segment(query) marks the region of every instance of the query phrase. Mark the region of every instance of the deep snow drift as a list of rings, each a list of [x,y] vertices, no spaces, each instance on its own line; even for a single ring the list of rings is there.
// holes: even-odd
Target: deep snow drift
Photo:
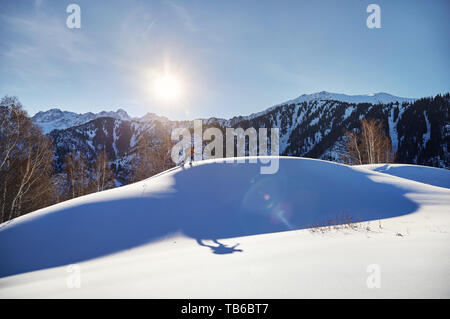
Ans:
[[[225,160],[209,160],[173,169],[141,182],[115,189],[82,197],[43,209],[0,225],[0,277],[0,297],[191,297],[403,297],[418,296],[450,297],[450,263],[449,258],[450,190],[376,172],[376,167],[352,167],[319,160],[280,157],[279,172],[272,175],[260,175],[260,164],[243,163],[229,163]],[[307,227],[338,219],[342,213],[356,221],[365,221],[364,227],[312,233]],[[366,284],[366,267],[371,264],[380,264],[384,286],[378,289],[369,289]],[[81,266],[82,286],[78,290],[66,287],[67,265],[76,263]],[[410,178],[414,178],[413,168],[417,168],[419,179],[423,181],[421,167],[413,167],[408,173]],[[444,180],[448,171],[436,173]]]
[[[371,165],[361,165],[361,167],[378,172],[380,172],[395,176],[413,180],[423,183],[446,188],[450,188],[450,170],[447,170],[438,168],[422,166],[418,165],[400,164],[375,164]]]

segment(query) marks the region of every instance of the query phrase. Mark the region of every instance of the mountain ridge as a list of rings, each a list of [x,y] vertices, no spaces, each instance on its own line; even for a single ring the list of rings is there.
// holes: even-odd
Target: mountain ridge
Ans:
[[[127,120],[144,121],[148,119],[161,119],[170,121],[167,117],[161,116],[150,112],[140,117],[131,117],[123,108],[119,108],[115,111],[103,111],[96,113],[89,112],[85,113],[77,113],[69,111],[65,111],[58,108],[52,108],[46,111],[39,111],[32,117],[33,121],[41,127],[45,134],[49,133],[54,129],[64,129],[83,124],[100,117],[110,117],[123,120]],[[206,119],[215,119],[229,125],[237,120],[243,120],[252,119],[267,113],[281,105],[313,101],[314,100],[322,100],[337,101],[351,103],[361,103],[382,104],[398,102],[400,103],[407,102],[414,102],[417,98],[408,98],[396,96],[384,92],[362,95],[349,95],[341,93],[335,93],[324,91],[310,94],[303,94],[294,99],[289,100],[272,106],[267,108],[262,111],[246,115],[239,115],[228,119],[211,117]]]
[[[229,120],[214,118],[202,119],[204,129],[211,127],[218,128],[224,135],[227,127],[256,128],[279,128],[279,155],[316,158],[342,162],[345,151],[345,132],[359,129],[361,118],[374,119],[382,122],[384,131],[391,141],[396,157],[395,162],[407,164],[418,164],[446,168],[450,168],[450,127],[449,123],[450,93],[432,98],[421,98],[413,102],[399,101],[381,104],[340,102],[335,100],[313,99],[301,102],[283,104],[267,110],[256,116],[236,117]],[[137,142],[143,138],[154,152],[164,151],[161,147],[161,142],[165,137],[170,136],[173,129],[182,127],[193,131],[193,121],[175,121],[150,113],[141,118],[122,119],[115,112],[112,117],[98,117],[88,122],[63,129],[55,129],[48,133],[55,147],[55,161],[58,171],[63,169],[65,156],[74,149],[86,155],[89,161],[95,161],[99,150],[105,148],[111,165],[120,183],[125,184],[130,182],[133,160],[136,155]]]

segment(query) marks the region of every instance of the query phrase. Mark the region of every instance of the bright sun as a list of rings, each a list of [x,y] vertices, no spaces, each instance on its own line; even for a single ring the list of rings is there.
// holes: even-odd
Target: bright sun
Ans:
[[[153,90],[156,97],[160,100],[167,102],[176,102],[182,97],[183,93],[183,87],[181,82],[179,78],[174,75],[170,74],[165,74],[158,77],[154,80],[153,86]]]

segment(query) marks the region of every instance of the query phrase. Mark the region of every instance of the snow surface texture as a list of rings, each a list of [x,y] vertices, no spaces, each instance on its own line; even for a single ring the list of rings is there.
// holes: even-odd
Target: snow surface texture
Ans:
[[[431,167],[422,166],[418,165],[402,164],[375,164],[371,165],[363,165],[359,166],[371,170],[388,174],[395,176],[413,180],[423,183],[446,188],[450,188],[450,170],[443,169]]]
[[[281,157],[277,175],[259,175],[260,164],[230,163],[223,159],[202,161],[189,166],[175,168],[141,182],[67,201],[18,218],[0,226],[0,298],[29,297],[69,297],[225,298],[370,297],[450,297],[450,215],[450,190],[390,175],[395,167],[377,173],[377,168],[354,167],[318,160]],[[310,225],[332,219],[343,212],[366,222],[358,230],[346,229],[311,232]],[[380,269],[381,288],[369,288],[366,282],[370,274],[366,270],[374,264]],[[68,288],[67,281],[72,274],[67,265],[76,263],[80,268],[80,288]],[[412,166],[408,173],[409,178],[422,180],[422,167]],[[449,171],[440,170],[443,181]]]

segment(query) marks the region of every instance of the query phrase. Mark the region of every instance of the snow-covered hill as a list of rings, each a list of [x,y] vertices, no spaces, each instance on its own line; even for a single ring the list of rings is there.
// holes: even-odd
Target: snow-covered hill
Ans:
[[[429,185],[411,180],[417,177],[423,182],[421,167],[411,168],[406,179],[371,170],[366,167],[353,167],[319,160],[281,157],[277,174],[259,175],[259,164],[228,162],[224,159],[203,161],[190,166],[175,168],[141,182],[67,201],[15,219],[0,226],[0,297],[128,297],[217,298],[374,297],[450,297],[449,283],[450,277],[450,189]],[[70,289],[67,284],[76,263],[79,267],[81,287]],[[370,288],[366,282],[374,267],[380,272],[380,288]],[[338,221],[348,226],[310,229],[315,225],[326,225]],[[439,169],[442,180],[449,177],[449,171]]]

